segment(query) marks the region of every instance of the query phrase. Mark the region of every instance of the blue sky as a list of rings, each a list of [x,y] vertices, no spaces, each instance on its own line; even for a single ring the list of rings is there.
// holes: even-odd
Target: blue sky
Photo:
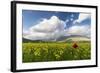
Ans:
[[[48,11],[44,11],[28,10],[22,10],[23,29],[23,33],[28,34],[27,37],[28,38],[30,38],[31,35],[31,39],[44,39],[46,37],[50,37],[49,39],[51,39],[51,37],[52,37],[56,38],[65,35],[63,36],[68,35],[77,35],[75,34],[82,35],[89,36],[90,34],[91,18],[91,14],[87,13],[71,12],[64,12]],[[36,34],[38,36],[36,36],[32,34]],[[84,33],[88,31],[89,31],[88,33]],[[30,31],[28,30],[31,29]],[[60,33],[62,34],[59,34]],[[51,35],[52,33],[52,36]],[[25,36],[26,38],[26,35]]]
[[[66,21],[68,18],[69,22],[68,21],[69,26],[73,26],[69,24],[73,23],[71,22],[73,21],[77,19],[78,19],[79,13],[71,12],[61,12],[47,11],[40,11],[28,10],[24,10],[22,11],[23,19],[23,28],[27,30],[28,28],[34,25],[35,25],[41,21],[43,21],[41,20],[45,18],[48,19],[52,16],[56,16],[60,19],[64,21]],[[70,20],[73,19],[72,21]]]

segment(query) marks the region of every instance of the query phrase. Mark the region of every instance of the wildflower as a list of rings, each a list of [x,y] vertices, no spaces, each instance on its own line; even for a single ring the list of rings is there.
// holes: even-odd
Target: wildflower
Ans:
[[[74,48],[77,48],[78,46],[76,42],[75,41],[72,47]]]

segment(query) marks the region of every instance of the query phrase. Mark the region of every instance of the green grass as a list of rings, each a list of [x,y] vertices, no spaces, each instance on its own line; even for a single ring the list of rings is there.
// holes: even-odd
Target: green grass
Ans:
[[[64,42],[59,42],[49,43],[51,42],[45,43],[41,42],[39,43],[23,43],[23,47],[22,51],[23,55],[22,54],[23,58],[22,56],[23,59],[21,60],[25,63],[32,62],[38,62],[53,61],[57,61],[72,60],[83,60],[90,59],[91,57],[91,47],[90,42],[80,42],[76,44],[78,44],[78,48],[74,48],[72,47],[73,43],[69,42],[68,43]]]

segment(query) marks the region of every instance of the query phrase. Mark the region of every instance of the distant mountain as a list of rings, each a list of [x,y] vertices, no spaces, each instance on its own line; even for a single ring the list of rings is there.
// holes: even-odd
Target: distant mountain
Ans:
[[[32,40],[24,38],[23,37],[23,42],[57,42],[55,41],[61,42],[65,42],[78,41],[90,41],[90,38],[85,36],[77,35],[72,35],[68,36],[63,36],[53,40]]]
[[[90,38],[85,36],[77,35],[72,35],[68,36],[67,37],[65,36],[58,38],[57,41],[90,41]]]
[[[23,42],[42,42],[42,40],[32,40],[24,38],[22,38]]]
[[[33,41],[25,38],[22,38],[23,43],[24,42],[28,42]]]
[[[23,38],[22,37],[22,41],[26,43],[27,42],[52,42],[54,41],[46,40],[34,40]]]
[[[79,36],[75,37],[70,37],[65,40],[67,41],[90,41],[90,39],[86,37],[82,37]]]

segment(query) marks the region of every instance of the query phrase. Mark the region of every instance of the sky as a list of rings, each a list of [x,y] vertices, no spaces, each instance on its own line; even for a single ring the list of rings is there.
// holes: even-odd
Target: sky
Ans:
[[[22,10],[22,14],[23,30],[23,37],[28,39],[35,40],[53,40],[63,36],[78,35],[80,35],[90,37],[90,33],[91,19],[91,14],[87,13],[73,12],[61,12],[57,11],[59,12],[55,11],[44,11],[28,10]]]

